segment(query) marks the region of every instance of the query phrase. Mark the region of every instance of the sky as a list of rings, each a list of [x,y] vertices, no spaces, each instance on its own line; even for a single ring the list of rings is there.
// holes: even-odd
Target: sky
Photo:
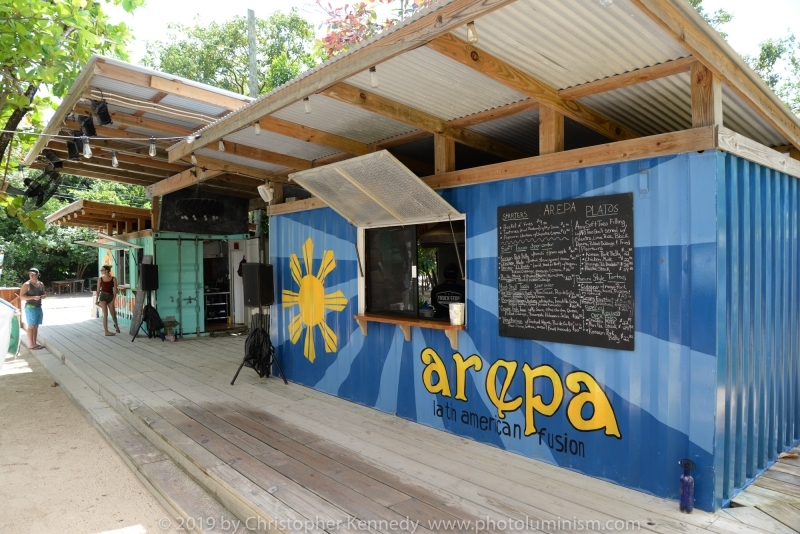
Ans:
[[[121,8],[115,9],[107,8],[116,23],[123,21],[130,26],[136,39],[130,47],[130,60],[137,64],[145,52],[145,41],[164,39],[169,23],[192,24],[197,15],[205,23],[215,20],[222,21],[237,15],[246,16],[248,9],[254,9],[257,17],[265,17],[277,10],[287,11],[292,7],[297,7],[301,15],[318,27],[325,20],[325,16],[314,0],[223,0],[147,0],[145,6],[138,8],[132,15],[124,12]],[[722,28],[729,34],[728,41],[739,54],[753,54],[757,52],[759,43],[771,37],[784,37],[790,30],[800,38],[800,0],[704,0],[703,7],[711,13],[722,7],[734,15],[733,21]],[[348,0],[324,0],[336,6],[352,2]]]

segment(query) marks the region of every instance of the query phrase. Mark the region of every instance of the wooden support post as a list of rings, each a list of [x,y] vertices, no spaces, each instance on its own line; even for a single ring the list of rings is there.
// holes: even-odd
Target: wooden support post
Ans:
[[[284,184],[282,183],[273,182],[271,185],[273,189],[273,198],[272,205],[277,204],[284,203]]]
[[[151,200],[151,228],[154,232],[158,230],[158,226],[160,214],[160,197],[154,196]]]
[[[549,106],[541,105],[539,111],[539,156],[564,151],[564,115]]]
[[[706,66],[699,62],[694,62],[691,68],[692,121],[692,128],[711,126],[722,126],[723,122],[721,85],[720,79],[711,72]]]
[[[789,148],[789,154],[790,158],[797,160],[800,160],[800,149],[797,148],[793,146]]]
[[[448,138],[440,134],[434,134],[434,174],[440,174],[455,171],[455,142],[452,138]]]
[[[144,220],[143,218],[137,218],[137,226],[136,231],[141,231],[145,229],[145,225]]]
[[[106,222],[106,231],[107,235],[113,235],[113,227],[112,223],[108,222],[107,224]]]

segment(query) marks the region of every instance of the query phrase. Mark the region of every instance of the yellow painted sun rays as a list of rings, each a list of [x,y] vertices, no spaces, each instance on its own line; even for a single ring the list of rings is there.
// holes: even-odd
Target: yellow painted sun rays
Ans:
[[[307,327],[304,343],[304,355],[312,364],[316,358],[313,330],[313,326],[318,326],[323,338],[326,352],[337,352],[338,337],[325,322],[325,310],[343,311],[349,301],[341,291],[325,295],[323,283],[325,278],[336,266],[333,250],[324,251],[321,265],[316,276],[312,275],[313,240],[308,238],[302,248],[306,276],[302,276],[302,270],[298,256],[292,253],[290,257],[290,267],[293,278],[299,288],[298,292],[283,290],[283,307],[299,306],[299,313],[293,318],[288,327],[291,341],[295,345],[300,338],[304,325]]]

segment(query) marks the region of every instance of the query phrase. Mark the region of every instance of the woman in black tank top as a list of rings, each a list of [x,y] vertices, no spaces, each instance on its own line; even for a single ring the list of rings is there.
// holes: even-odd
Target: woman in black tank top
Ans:
[[[116,335],[108,329],[108,314],[111,313],[115,330],[118,334],[120,329],[117,323],[117,317],[114,302],[117,291],[117,287],[116,278],[111,275],[111,265],[104,265],[101,269],[101,276],[98,280],[97,291],[97,304],[103,309],[103,325],[106,337]]]

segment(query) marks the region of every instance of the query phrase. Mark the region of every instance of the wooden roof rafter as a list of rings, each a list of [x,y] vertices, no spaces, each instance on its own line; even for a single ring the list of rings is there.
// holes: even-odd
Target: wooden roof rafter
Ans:
[[[693,63],[697,61],[692,55],[682,58],[635,70],[621,74],[582,84],[558,91],[558,95],[565,100],[573,100],[627,87],[690,71]]]
[[[419,16],[415,22],[397,27],[374,39],[381,42],[380,46],[369,46],[370,41],[360,45],[351,52],[296,79],[270,94],[256,100],[245,108],[233,112],[224,120],[216,122],[201,130],[202,137],[190,145],[184,141],[177,144],[170,151],[170,162],[180,159],[189,153],[250,125],[257,120],[333,85],[407,51],[417,48],[442,33],[463,25],[481,16],[514,2],[514,0],[454,0],[437,8],[434,13]]]
[[[544,105],[552,108],[567,117],[613,140],[625,140],[640,137],[633,132],[576,101],[569,101],[559,96],[558,91],[517,68],[490,54],[451,34],[444,34],[430,41],[426,46],[435,51],[506,86],[524,94]]]
[[[771,91],[763,80],[747,65],[739,54],[709,25],[705,21],[689,3],[682,0],[631,0],[632,4],[665,30],[724,83],[726,84],[796,148],[800,149],[800,118],[792,114],[784,103]]]
[[[529,156],[524,152],[467,129],[450,126],[447,121],[421,111],[344,83],[338,83],[320,93],[320,94],[415,127],[433,133],[440,134],[463,144],[508,160],[518,159]]]

